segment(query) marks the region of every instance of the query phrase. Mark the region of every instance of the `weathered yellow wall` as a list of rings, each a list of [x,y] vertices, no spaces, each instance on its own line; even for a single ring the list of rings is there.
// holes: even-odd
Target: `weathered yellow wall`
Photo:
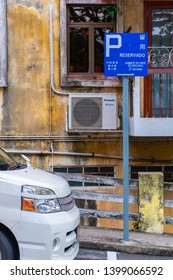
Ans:
[[[123,1],[124,5],[123,13],[124,25],[124,31],[126,31],[130,25],[132,28],[131,32],[143,32],[143,0],[125,0]]]
[[[64,135],[66,126],[67,96],[58,96],[60,95],[51,96],[50,77],[50,59],[49,36],[49,4],[54,4],[54,40],[55,84],[58,89],[59,85],[59,0],[49,1],[42,0],[38,1],[17,0],[19,1],[10,1],[8,5],[8,89],[4,100],[5,104],[3,113],[2,134],[19,135],[47,135],[51,134],[60,135]]]
[[[44,155],[34,155],[31,151],[29,155],[32,165],[49,170],[54,166],[63,165],[89,165],[116,166],[116,177],[123,177],[123,163],[122,158],[123,152],[122,133],[116,134],[91,134],[87,133],[83,134],[69,134],[66,130],[66,116],[68,104],[68,96],[64,96],[56,94],[52,96],[50,82],[50,59],[49,36],[49,4],[54,4],[54,18],[53,22],[54,36],[54,60],[55,66],[54,70],[55,86],[58,90],[60,86],[60,56],[59,58],[60,48],[64,48],[60,40],[60,0],[7,0],[8,54],[8,87],[0,90],[0,145],[7,149],[11,149],[45,151],[50,152],[50,154]],[[173,139],[160,138],[130,138],[129,148],[130,164],[140,165],[168,165],[172,165],[173,157]],[[132,28],[131,32],[143,32],[143,0],[124,0],[123,15],[123,30],[126,31],[130,25]],[[64,90],[71,92],[116,92],[118,96],[119,111],[122,111],[122,88],[105,88],[101,89],[97,88],[69,88]],[[51,155],[52,151],[59,152],[93,153],[121,157],[118,159],[114,159],[107,157],[92,157],[61,155]],[[112,227],[118,227],[122,228],[122,221],[112,221]],[[97,222],[102,226],[111,226],[110,221],[102,220]],[[107,204],[99,203],[98,207],[108,207]],[[136,206],[130,206],[131,211],[137,211]],[[15,154],[16,159],[22,160],[20,156]],[[130,222],[130,228],[134,228],[134,224]],[[167,210],[172,215],[172,208]],[[117,207],[121,209],[122,205]]]
[[[122,148],[121,137],[110,142],[107,138],[103,141],[104,134],[95,138],[97,140],[85,141],[83,135],[78,135],[77,141],[71,141],[74,135],[69,135],[66,131],[66,117],[68,102],[68,96],[64,96],[56,94],[51,95],[50,79],[50,60],[49,37],[49,4],[54,4],[54,19],[53,23],[54,33],[54,52],[55,74],[55,86],[59,89],[59,50],[60,46],[59,29],[59,0],[54,0],[50,1],[42,0],[38,1],[34,0],[30,1],[25,0],[7,1],[8,50],[8,87],[1,92],[1,102],[2,106],[0,122],[1,132],[1,138],[4,136],[12,136],[11,141],[5,140],[0,144],[6,148],[49,151],[52,144],[54,151],[67,152],[85,152],[122,156]],[[53,161],[51,155],[47,156],[32,156],[31,160],[33,164],[41,168],[50,169],[52,164],[57,165],[89,164],[90,165],[118,165],[117,170],[122,173],[121,168],[122,162],[116,161],[112,159],[78,157],[60,156],[54,156]],[[58,142],[52,143],[48,140],[49,135],[58,137]],[[91,91],[91,89],[77,89],[71,88],[68,92],[75,91]],[[41,137],[36,140],[30,140],[31,135]],[[117,91],[120,99],[121,92],[118,88]],[[15,139],[21,136],[21,141]],[[69,137],[67,142],[63,137]],[[103,91],[109,92],[110,88]],[[48,136],[45,141],[44,136]]]
[[[11,0],[7,2],[8,49],[8,50],[8,87],[0,90],[0,135],[1,145],[6,148],[46,151],[51,151],[50,146],[53,146],[54,151],[63,152],[80,152],[100,154],[116,156],[122,156],[123,149],[122,140],[122,132],[118,138],[116,134],[97,134],[94,139],[92,134],[79,134],[74,135],[66,133],[66,117],[68,102],[68,96],[57,95],[51,96],[50,77],[49,23],[49,4],[54,4],[54,19],[53,23],[54,31],[54,42],[55,86],[59,89],[59,65],[60,61],[59,56],[59,49],[64,47],[60,42],[60,30],[59,26],[60,14],[60,0]],[[135,158],[142,158],[137,161],[131,161],[131,164],[153,164],[153,158],[157,160],[173,160],[173,150],[172,139],[166,139],[130,138],[130,157]],[[115,165],[117,178],[123,176],[122,164],[122,159],[62,156],[54,156],[53,161],[51,155],[43,156],[34,156],[30,155],[33,165],[46,169],[50,169],[52,165]],[[143,0],[124,0],[123,16],[124,32],[131,24],[132,28],[132,32],[143,32]],[[98,88],[68,88],[67,91],[72,92],[82,91],[87,92],[98,92]],[[121,88],[113,89],[118,95],[118,101],[120,108],[122,103],[121,96]],[[110,92],[112,89],[104,87],[103,92]],[[38,137],[38,140],[31,139],[31,136]],[[53,140],[49,136],[55,136]],[[156,161],[155,164],[162,164]],[[21,139],[15,139],[21,136]],[[142,160],[146,157],[146,161]]]
[[[26,135],[35,134],[37,135],[49,133],[49,109],[50,105],[49,98],[50,87],[49,50],[49,35],[48,12],[48,6],[47,1],[30,1],[32,5],[29,5],[28,1],[10,1],[8,5],[8,16],[7,20],[8,26],[8,87],[4,101],[2,130],[2,134],[19,135]]]

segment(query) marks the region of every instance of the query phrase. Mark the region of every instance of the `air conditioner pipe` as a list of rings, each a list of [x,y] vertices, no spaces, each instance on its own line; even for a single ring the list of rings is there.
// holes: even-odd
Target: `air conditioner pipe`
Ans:
[[[50,4],[49,7],[49,15],[50,19],[49,26],[49,31],[50,49],[50,81],[51,85],[52,95],[55,93],[60,95],[69,96],[71,92],[67,92],[63,90],[60,88],[56,89],[54,83],[54,45],[53,27],[53,9],[54,5],[52,4]],[[72,93],[75,94],[79,94],[77,93]]]
[[[50,4],[49,7],[49,19],[50,17],[49,26],[49,33],[50,55],[50,81],[51,85],[52,95],[54,95],[54,93],[61,95],[69,96],[71,93],[71,92],[67,92],[63,90],[60,88],[56,89],[54,83],[54,46],[53,25],[53,9],[54,5],[52,4]],[[73,95],[76,94],[80,94],[77,92],[72,92]]]
[[[61,90],[60,88],[56,89],[54,85],[54,50],[53,37],[54,39],[53,32],[53,9],[54,5],[52,4],[50,4],[49,7],[49,15],[50,19],[49,26],[49,30],[50,46],[50,72],[51,70],[50,77],[51,84],[52,96],[55,92],[56,93],[60,95],[69,95],[69,93]]]
[[[93,157],[101,158],[116,159],[123,160],[123,157],[121,156],[114,156],[110,155],[102,154],[88,153],[69,152],[58,152],[52,151],[54,152],[49,151],[45,151],[27,150],[21,150],[9,149],[5,149],[6,152],[10,154],[27,154],[40,155],[40,156],[44,155],[48,155],[55,156],[53,155],[71,156],[75,156],[90,157],[95,158]],[[159,160],[152,158],[138,158],[130,157],[129,160],[132,161],[139,161],[155,163],[173,163],[173,160]]]
[[[75,156],[92,157],[100,157],[107,158],[118,159],[122,159],[122,157],[120,156],[114,156],[102,154],[89,153],[85,153],[71,152],[53,152],[53,155],[58,155],[71,156]],[[52,152],[50,151],[44,151],[28,150],[21,150],[9,149],[5,149],[6,152],[12,154],[28,154],[45,155],[52,155]]]
[[[0,40],[0,49],[1,47],[0,56],[1,73],[0,76],[0,83],[2,87],[7,87],[7,25],[6,21],[7,13],[7,7],[6,0],[1,0],[0,3],[0,33],[1,31]]]

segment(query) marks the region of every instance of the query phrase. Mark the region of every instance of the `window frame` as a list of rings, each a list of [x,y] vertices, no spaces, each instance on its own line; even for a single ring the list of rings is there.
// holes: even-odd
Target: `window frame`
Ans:
[[[103,73],[98,73],[94,72],[95,63],[94,59],[95,55],[94,48],[94,34],[95,29],[107,28],[112,29],[113,32],[116,32],[116,23],[112,21],[113,22],[69,22],[69,18],[68,20],[67,27],[67,35],[68,54],[67,58],[68,64],[67,70],[68,68],[68,77],[72,78],[77,75],[78,75],[82,77],[103,75]],[[88,72],[70,72],[70,32],[71,28],[84,28],[88,29],[89,38],[88,47],[89,52],[88,63]],[[74,6],[72,5],[68,5],[67,7],[68,15],[69,17],[69,12],[70,6]],[[79,6],[85,6],[83,5],[76,5]],[[93,6],[91,5],[87,5],[91,7]]]
[[[155,107],[154,109],[158,109],[160,114],[159,116],[154,115],[153,113],[153,95],[152,84],[154,75],[158,75],[160,81],[162,80],[161,76],[165,74],[169,75],[173,74],[172,67],[163,67],[159,66],[157,67],[153,67],[149,64],[149,71],[148,76],[144,78],[144,117],[152,118],[153,117],[167,117],[169,116],[163,114],[165,108],[159,105],[158,108]],[[152,11],[155,9],[161,10],[164,9],[169,9],[169,7],[173,4],[172,1],[167,0],[165,1],[145,1],[144,4],[144,26],[145,32],[149,32],[149,48],[152,48]],[[172,118],[172,116],[173,106],[167,106],[166,110],[170,110],[168,115]],[[170,76],[169,77],[169,85],[171,80],[172,80]],[[160,93],[160,100],[162,97],[162,93]]]
[[[100,74],[76,73],[68,74],[68,39],[67,41],[68,36],[67,17],[68,17],[67,12],[67,5],[85,5],[98,4],[96,5],[103,4],[116,4],[122,11],[122,0],[87,0],[89,1],[83,0],[61,0],[60,3],[60,82],[61,86],[68,87],[72,86],[75,87],[122,87],[121,79],[117,77],[104,77],[104,74]],[[123,26],[122,14],[121,12],[117,14],[116,28],[117,32],[122,32]]]

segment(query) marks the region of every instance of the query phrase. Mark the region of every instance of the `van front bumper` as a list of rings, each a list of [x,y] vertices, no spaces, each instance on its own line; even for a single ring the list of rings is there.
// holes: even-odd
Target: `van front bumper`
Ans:
[[[64,212],[59,212],[47,214],[36,213],[25,211],[21,211],[21,218],[20,222],[15,225],[12,230],[15,236],[19,246],[20,256],[21,260],[58,260],[67,260],[74,259],[77,254],[79,249],[79,245],[77,237],[77,233],[80,219],[79,210],[75,205],[70,211]]]

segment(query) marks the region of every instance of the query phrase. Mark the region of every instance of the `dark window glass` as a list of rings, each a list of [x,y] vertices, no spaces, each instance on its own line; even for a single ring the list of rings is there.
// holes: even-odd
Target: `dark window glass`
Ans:
[[[82,167],[69,167],[68,169],[68,173],[82,173]]]
[[[164,166],[164,172],[171,171],[173,172],[173,166]]]
[[[138,179],[138,173],[131,173],[131,179]]]
[[[70,28],[70,68],[70,72],[88,72],[89,70],[89,63],[88,59],[89,49],[89,38],[88,34],[89,32],[88,28]]]
[[[85,167],[84,169],[84,173],[88,173],[93,174],[94,173],[98,173],[98,167]]]
[[[146,166],[131,166],[131,179],[138,179],[138,173],[141,172],[146,172]]]
[[[132,166],[131,168],[131,172],[145,172],[146,170],[146,166]]]
[[[166,173],[168,172],[164,173],[164,177],[165,181],[166,179],[170,180],[172,177],[172,173]]]
[[[94,72],[99,73],[103,73],[104,71],[104,34],[105,32],[109,33],[113,31],[113,29],[103,28],[95,28],[94,31]]]
[[[104,173],[108,172],[107,173],[111,172],[114,173],[114,167],[110,167],[104,166],[106,167],[100,167],[100,172],[106,172]]]
[[[160,166],[148,166],[147,169],[147,171],[160,172],[162,171],[162,167]]]
[[[84,182],[84,186],[99,186],[99,184],[97,183]]]
[[[67,168],[65,167],[54,167],[53,170],[54,172],[58,172],[67,173]]]
[[[72,187],[73,187],[80,186],[78,187],[83,186],[83,183],[82,182],[74,181],[68,181],[69,185]]]

